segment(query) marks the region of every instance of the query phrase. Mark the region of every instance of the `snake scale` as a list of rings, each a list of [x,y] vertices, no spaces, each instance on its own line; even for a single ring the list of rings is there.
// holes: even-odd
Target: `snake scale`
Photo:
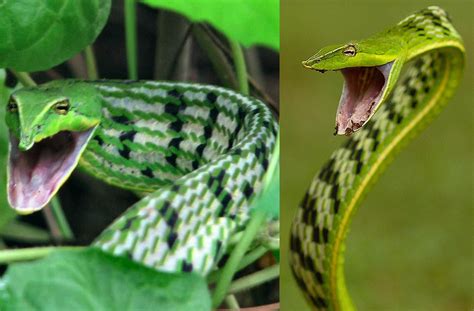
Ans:
[[[315,177],[298,208],[291,228],[290,247],[290,262],[293,273],[308,302],[317,310],[351,310],[355,308],[350,298],[345,284],[343,264],[344,243],[351,220],[365,194],[400,149],[427,125],[438,114],[452,96],[461,79],[464,65],[464,48],[461,37],[454,28],[447,13],[439,7],[431,6],[405,18],[395,26],[364,40],[324,48],[303,63],[305,67],[319,71],[339,70],[343,73],[345,81],[336,119],[336,134],[345,134],[351,136],[340,148],[333,152],[329,160]]]
[[[275,143],[278,126],[269,108],[260,101],[223,88],[207,85],[167,82],[103,80],[94,81],[63,80],[20,89],[13,93],[7,105],[6,121],[10,131],[10,145],[8,179],[8,196],[10,204],[20,213],[30,213],[40,209],[46,205],[73,171],[77,164],[90,174],[110,184],[144,194],[143,198],[125,212],[96,239],[93,245],[113,254],[126,257],[162,271],[192,272],[205,275],[213,268],[225,252],[230,236],[245,226],[250,217],[251,201],[260,191]]]

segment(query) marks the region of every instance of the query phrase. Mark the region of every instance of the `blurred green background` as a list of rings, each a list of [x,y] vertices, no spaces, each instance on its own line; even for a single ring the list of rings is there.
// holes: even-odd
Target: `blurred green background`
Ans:
[[[429,5],[439,5],[449,12],[457,29],[464,39],[468,57],[464,78],[455,97],[439,117],[397,157],[366,198],[353,221],[347,243],[346,262],[346,275],[349,291],[359,310],[470,310],[474,309],[473,294],[473,178],[473,71],[474,1],[321,1],[281,0],[281,42],[280,69],[282,154],[281,173],[282,264],[281,285],[282,310],[309,310],[290,272],[287,261],[289,230],[294,212],[313,176],[345,138],[333,136],[334,120],[343,80],[342,75],[329,72],[324,75],[303,69],[300,63],[325,45],[344,43],[353,39],[361,39],[393,25],[410,14]]]

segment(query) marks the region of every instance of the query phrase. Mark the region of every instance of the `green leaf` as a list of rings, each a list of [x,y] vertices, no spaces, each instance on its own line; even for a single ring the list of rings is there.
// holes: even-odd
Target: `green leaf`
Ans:
[[[0,0],[0,68],[10,68],[20,71],[37,71],[46,69],[61,63],[79,52],[94,41],[106,23],[109,13],[111,4],[110,0],[8,0]]]
[[[33,310],[37,311],[90,310],[102,311],[127,310],[174,310],[178,311],[197,310],[210,310],[210,296],[206,285],[202,277],[192,274],[175,274],[159,272],[133,262],[125,258],[115,257],[93,248],[82,250],[66,250],[56,251],[44,259],[30,263],[13,264],[8,269],[0,284],[0,309],[8,311],[19,310],[26,311]]]
[[[167,9],[171,10],[186,16],[191,20],[196,22],[203,21],[208,22],[223,33],[230,38],[239,42],[245,46],[249,46],[259,44],[278,50],[279,48],[279,0],[215,0],[211,1],[205,0],[142,0],[142,2],[153,7]]]
[[[280,152],[279,135],[278,133],[277,142],[275,146],[269,167],[269,168],[265,176],[264,183],[264,188],[260,196],[256,198],[253,204],[255,210],[263,210],[267,212],[270,216],[277,218],[279,217],[280,205],[280,167],[279,163],[280,159]]]

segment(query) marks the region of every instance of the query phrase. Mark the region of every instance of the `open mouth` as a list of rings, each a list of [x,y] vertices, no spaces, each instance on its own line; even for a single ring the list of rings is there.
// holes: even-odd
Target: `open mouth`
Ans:
[[[32,148],[26,151],[19,150],[18,145],[19,141],[14,135],[10,134],[9,168],[8,173],[8,198],[10,205],[20,213],[24,214],[33,212],[40,209],[46,205],[69,176],[77,165],[80,157],[96,127],[81,132],[63,131],[34,144]]]
[[[380,66],[368,67],[355,67],[342,69],[341,71],[344,77],[344,85],[337,112],[336,119],[336,130],[335,134],[342,135],[349,135],[356,131],[360,128],[368,121],[375,111],[380,101],[388,82],[388,78],[393,62],[388,63]]]

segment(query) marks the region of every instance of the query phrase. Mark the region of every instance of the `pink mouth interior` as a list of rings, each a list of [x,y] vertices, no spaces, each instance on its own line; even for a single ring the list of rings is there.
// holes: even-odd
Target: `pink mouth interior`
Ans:
[[[388,78],[393,62],[384,65],[372,67],[358,67],[346,68],[341,70],[345,80],[336,118],[336,134],[343,135],[349,135],[362,127],[371,116],[375,110],[380,100],[387,83]]]
[[[32,148],[27,151],[20,151],[18,147],[18,140],[14,135],[10,134],[10,149],[9,160],[10,168],[8,174],[8,198],[10,205],[20,213],[29,213],[40,209],[46,205],[57,191],[62,184],[69,176],[77,164],[80,156],[92,134],[95,128],[82,132],[76,132],[64,131],[34,144]]]

